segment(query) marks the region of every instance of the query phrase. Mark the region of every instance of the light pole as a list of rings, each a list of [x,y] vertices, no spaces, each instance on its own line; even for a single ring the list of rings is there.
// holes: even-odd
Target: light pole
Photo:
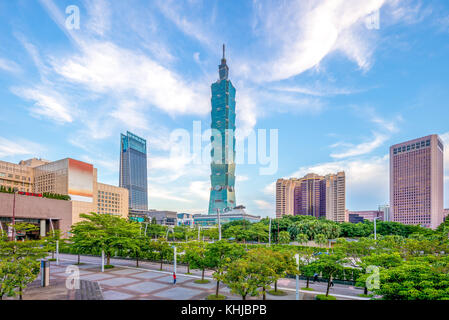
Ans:
[[[271,246],[271,216],[269,219],[269,246]]]
[[[217,209],[218,221],[219,237],[219,242],[221,239],[221,227],[220,212],[218,208]]]
[[[58,266],[59,264],[59,240],[56,240],[56,260]]]
[[[176,246],[173,246],[174,250],[174,274],[176,274],[177,260],[176,261],[177,257],[177,250]]]
[[[201,227],[202,226],[198,225],[198,241],[200,241],[200,233]]]
[[[374,240],[377,240],[376,225],[376,221],[378,218],[379,217],[374,217],[373,222],[374,220]]]
[[[296,277],[296,300],[299,300],[299,275],[297,272]],[[299,254],[296,254],[295,256],[298,270],[299,272]]]

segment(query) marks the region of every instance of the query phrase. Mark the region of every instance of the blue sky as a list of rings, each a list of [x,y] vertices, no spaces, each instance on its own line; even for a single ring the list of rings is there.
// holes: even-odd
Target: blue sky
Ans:
[[[259,175],[260,164],[237,166],[236,203],[246,205],[248,213],[274,216],[274,182],[281,177],[302,176],[310,172],[323,174],[345,170],[347,175],[347,208],[351,210],[369,210],[388,202],[388,147],[395,143],[434,133],[440,134],[449,148],[449,82],[449,4],[445,1],[394,0],[240,1],[148,1],[0,0],[0,159],[14,162],[35,156],[53,160],[69,157],[93,163],[98,169],[99,182],[118,185],[119,134],[128,130],[147,139],[149,147],[148,176],[150,208],[200,213],[207,213],[210,182],[208,163],[194,164],[188,159],[170,157],[170,133],[180,128],[192,131],[192,121],[201,121],[203,131],[210,126],[210,84],[217,80],[222,43],[226,43],[230,77],[237,90],[237,127],[246,132],[259,129],[279,129],[278,171],[273,175]],[[80,10],[80,29],[66,29],[66,7],[76,5]],[[449,154],[446,150],[445,206],[449,207]],[[366,20],[379,12],[379,28],[368,25]]]

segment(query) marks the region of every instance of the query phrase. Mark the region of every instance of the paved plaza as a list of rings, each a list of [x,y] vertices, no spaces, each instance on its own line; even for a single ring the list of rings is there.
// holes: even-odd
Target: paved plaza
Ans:
[[[66,273],[67,267],[72,266],[77,262],[77,256],[61,254],[59,264],[51,261],[50,270],[50,287],[40,288],[40,276],[25,292],[24,299],[59,300],[73,300],[77,299],[90,300],[102,299],[107,300],[203,300],[208,296],[215,293],[216,283],[211,277],[211,271],[205,271],[205,277],[211,281],[205,284],[200,284],[193,282],[201,278],[201,270],[192,270],[190,275],[185,274],[187,270],[185,266],[177,266],[177,283],[173,286],[173,265],[164,265],[163,270],[159,270],[160,264],[148,262],[140,262],[139,268],[135,268],[135,262],[131,260],[117,259],[111,259],[111,263],[116,267],[101,272],[100,257],[83,256],[81,260],[82,264],[78,266],[81,279],[83,283],[79,291],[66,289],[66,280],[70,273]],[[278,283],[278,288],[286,292],[287,296],[274,296],[267,293],[267,300],[292,300],[296,299],[295,287],[296,283],[294,279],[280,279]],[[360,299],[357,295],[363,291],[352,287],[335,285],[330,294],[336,295],[339,300]],[[220,293],[226,295],[228,300],[241,300],[241,297],[230,293],[230,289],[221,283]],[[315,293],[301,291],[299,300],[309,300],[314,299]],[[327,286],[323,283],[311,284],[311,288],[319,292],[324,292]],[[250,300],[261,299],[261,297],[246,297]],[[305,283],[301,280],[300,287],[305,287]]]

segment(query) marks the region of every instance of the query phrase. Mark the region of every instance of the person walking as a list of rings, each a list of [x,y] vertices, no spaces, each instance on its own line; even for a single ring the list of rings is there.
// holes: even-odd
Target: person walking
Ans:
[[[314,281],[313,279],[314,282],[318,281],[318,275],[316,272],[314,275]]]
[[[173,285],[176,285],[176,275],[177,274],[173,273]]]
[[[331,277],[330,286],[333,287],[334,287],[334,283],[332,278]]]

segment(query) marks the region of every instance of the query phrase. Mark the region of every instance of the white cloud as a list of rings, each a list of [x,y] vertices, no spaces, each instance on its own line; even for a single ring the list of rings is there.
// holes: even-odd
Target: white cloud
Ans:
[[[18,96],[28,100],[34,101],[34,107],[29,108],[32,115],[35,116],[43,116],[60,123],[72,122],[73,118],[72,114],[73,106],[69,106],[63,97],[49,89],[42,87],[35,88],[12,88],[11,91]]]
[[[210,181],[206,180],[207,181],[201,180],[203,181],[194,181],[190,183],[188,191],[188,194],[196,196],[204,200],[208,200],[210,196]]]
[[[172,115],[181,114],[191,114],[204,115],[210,111],[207,85],[187,82],[176,73],[160,65],[146,56],[137,52],[121,48],[110,42],[93,42],[81,44],[82,54],[60,59],[54,58],[51,63],[54,71],[71,82],[84,85],[92,91],[105,94],[110,93],[121,96],[129,94]]]
[[[18,73],[22,71],[19,65],[13,61],[6,59],[0,57],[0,69],[9,72],[14,73]]]
[[[380,9],[387,0],[340,0],[300,1],[280,2],[276,1],[266,2],[254,1],[257,18],[255,32],[267,38],[267,44],[272,49],[269,53],[277,55],[276,59],[263,63],[256,61],[261,68],[255,67],[258,72],[255,80],[262,80],[269,81],[286,79],[318,66],[325,57],[336,50],[343,52],[347,57],[355,61],[361,69],[369,69],[372,50],[370,40],[373,32],[364,27],[365,18],[373,12]],[[280,51],[275,50],[280,47]]]
[[[97,0],[95,1],[84,1],[89,17],[88,21],[86,23],[88,31],[89,30],[95,34],[100,36],[104,36],[106,32],[110,30],[111,24],[111,11],[110,6],[111,4],[104,0]]]
[[[148,184],[148,187],[149,201],[151,205],[152,199],[162,199],[186,203],[193,202],[189,199],[188,199],[174,195],[178,193],[176,193],[162,189],[161,186],[154,185],[152,184]]]
[[[270,210],[274,209],[274,204],[264,200],[254,200],[254,202],[257,206],[259,209],[264,210]]]
[[[374,133],[374,137],[373,140],[361,143],[357,145],[338,143],[331,146],[335,147],[343,145],[347,146],[346,150],[339,153],[333,153],[330,155],[332,158],[339,159],[367,154],[371,152],[381,146],[388,138],[387,136],[378,133]]]
[[[22,139],[14,141],[1,137],[0,138],[0,157],[5,158],[3,157],[8,157],[26,155],[31,155],[36,156],[41,153],[44,148],[38,144]]]

